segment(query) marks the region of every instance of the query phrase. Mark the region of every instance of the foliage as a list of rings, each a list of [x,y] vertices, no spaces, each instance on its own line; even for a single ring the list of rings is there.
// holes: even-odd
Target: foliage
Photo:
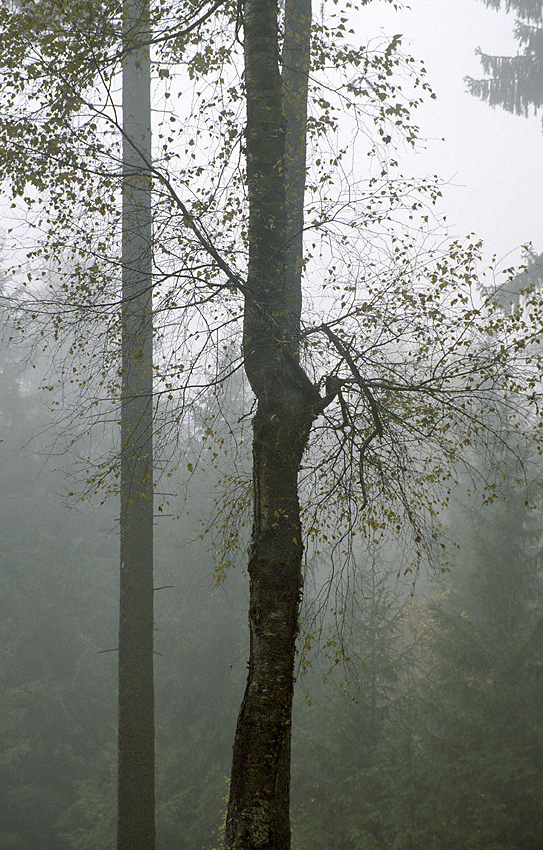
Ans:
[[[430,600],[405,599],[400,616],[390,619],[390,613],[380,620],[382,634],[388,635],[387,655],[379,659],[377,675],[388,684],[388,696],[374,726],[370,723],[373,659],[365,625],[367,614],[363,604],[353,634],[361,639],[360,694],[351,687],[349,699],[336,679],[328,680],[322,692],[313,685],[316,707],[304,710],[297,751],[302,795],[295,800],[294,821],[302,846],[351,846],[356,841],[365,850],[384,847],[411,850],[425,845],[440,850],[536,848],[540,841],[543,813],[541,805],[541,629],[542,625],[541,516],[539,489],[533,483],[527,491],[519,486],[512,467],[508,497],[478,510],[464,491],[465,510],[457,504],[451,523],[460,544],[450,574],[435,581]]]
[[[7,391],[2,398],[2,487],[11,496],[3,500],[0,515],[4,545],[1,602],[2,655],[0,662],[3,719],[0,752],[2,766],[3,846],[9,847],[8,832],[13,838],[13,847],[70,847],[60,825],[60,817],[75,800],[77,785],[98,769],[106,746],[114,731],[115,707],[113,696],[114,669],[101,651],[115,645],[115,619],[112,539],[107,535],[107,516],[86,506],[68,515],[52,494],[62,488],[57,474],[43,471],[43,459],[20,451],[31,429],[46,424],[36,397],[20,395],[19,365],[3,353],[1,366],[2,382]]]
[[[418,131],[411,114],[427,89],[423,68],[402,53],[399,35],[374,48],[352,46],[347,14],[337,10],[316,21],[313,31],[304,274],[312,295],[306,299],[301,345],[304,364],[320,389],[331,375],[342,393],[319,420],[304,473],[305,534],[319,546],[349,530],[373,535],[383,528],[411,528],[415,561],[423,555],[422,540],[431,540],[455,470],[468,445],[481,438],[496,383],[518,377],[520,346],[539,321],[539,312],[511,323],[474,298],[480,247],[477,242],[425,246],[416,229],[430,230],[432,201],[440,192],[435,181],[415,183],[400,175],[393,146],[404,138],[413,145]],[[74,451],[92,426],[117,417],[119,339],[119,125],[114,94],[119,72],[119,8],[106,4],[56,8],[30,2],[18,7],[2,6],[2,132],[8,142],[2,153],[2,171],[13,194],[13,213],[21,222],[8,230],[8,239],[18,236],[28,247],[11,255],[12,295],[4,304],[19,307],[15,327],[36,335],[53,357],[45,383],[62,418],[66,442]],[[240,159],[243,143],[243,84],[239,77],[239,54],[228,7],[195,6],[183,11],[163,2],[153,9],[154,98],[165,106],[154,130],[155,271],[157,439],[165,441],[181,427],[190,428],[187,409],[234,367],[215,355],[239,339],[246,261],[245,170]],[[116,457],[90,449],[80,454],[88,472],[73,491],[117,488]],[[69,407],[61,389],[68,384],[82,390]],[[522,394],[535,369],[513,383]],[[517,403],[518,421],[513,427],[525,428],[525,412]],[[326,502],[329,528],[324,528],[320,506]]]
[[[414,645],[406,629],[408,604],[405,593],[396,582],[394,569],[385,570],[376,557],[358,549],[359,569],[354,604],[345,617],[344,628],[348,630],[349,655],[333,671],[324,667],[323,676],[318,677],[323,665],[323,655],[304,676],[303,687],[307,697],[300,696],[295,714],[293,828],[294,837],[301,848],[345,848],[357,846],[372,850],[385,846],[386,835],[386,767],[382,750],[387,727],[398,714],[398,708],[414,659]],[[333,622],[329,631],[336,632]]]
[[[461,464],[473,470],[473,451],[496,444],[485,470],[474,469],[488,505],[498,489],[507,448],[522,456],[528,431],[539,429],[541,303],[534,297],[517,311],[500,312],[479,287],[480,243],[455,241],[439,246],[431,238],[431,206],[440,193],[436,181],[412,182],[399,173],[394,146],[417,139],[411,113],[428,87],[417,64],[401,55],[399,35],[387,40],[374,51],[352,45],[346,14],[326,10],[313,28],[304,268],[305,300],[301,332],[279,344],[259,376],[280,375],[271,392],[306,396],[303,441],[297,420],[284,423],[301,456],[314,420],[318,420],[302,467],[303,532],[309,551],[326,555],[332,567],[354,565],[354,534],[377,544],[392,533],[411,545],[411,558],[401,569],[416,570],[421,559],[440,549],[440,522]],[[96,425],[118,421],[120,335],[120,156],[122,132],[116,95],[122,52],[120,45],[121,13],[117,4],[27,2],[0,9],[0,131],[7,142],[0,154],[2,173],[19,223],[10,228],[10,290],[2,300],[11,317],[10,342],[33,332],[37,350],[52,355],[43,384],[67,422],[66,439],[73,451]],[[157,110],[153,163],[142,156],[142,168],[153,179],[155,251],[153,295],[156,318],[156,433],[163,439],[162,481],[173,475],[198,406],[213,384],[220,384],[238,365],[219,356],[241,337],[242,309],[250,302],[256,324],[281,325],[247,271],[249,250],[247,185],[258,202],[261,172],[248,181],[242,155],[255,139],[244,133],[243,103],[249,80],[240,78],[239,13],[231,4],[190,4],[182,9],[166,0],[153,6],[151,31]],[[97,458],[92,445],[83,453],[84,489],[92,492],[117,490],[117,452],[108,430],[105,451]],[[164,806],[167,839],[187,806],[185,789],[176,786]],[[82,783],[72,812],[93,818],[95,784]],[[216,799],[224,773],[214,764],[208,779]],[[265,418],[267,398],[261,393],[258,425],[272,443]],[[296,516],[288,544],[303,552]],[[409,842],[420,840],[419,821],[410,821]],[[75,828],[68,830],[74,845],[86,840]],[[351,838],[374,832],[353,824]],[[296,586],[290,638],[296,632]],[[278,240],[268,219],[262,232]],[[245,345],[245,366],[256,351]],[[278,9],[267,6],[274,25]],[[270,289],[281,290],[277,275]],[[248,377],[256,393],[255,372]]]
[[[507,0],[506,4],[498,0],[482,0],[487,6],[497,9],[503,6],[508,10],[514,10],[518,15],[515,26],[514,35],[522,51],[513,57],[494,56],[478,51],[486,78],[479,80],[468,78],[466,80],[469,92],[485,101],[492,107],[499,106],[511,113],[527,117],[532,109],[536,114],[543,104],[543,87],[541,75],[541,64],[543,56],[543,23],[541,3],[521,0]]]
[[[313,703],[299,702],[295,718],[295,793],[293,803],[294,838],[298,847],[406,847],[536,847],[539,834],[541,657],[540,513],[533,492],[523,493],[511,469],[511,496],[476,513],[468,501],[467,518],[459,512],[455,537],[462,543],[449,581],[453,587],[433,609],[413,599],[402,600],[382,572],[381,560],[359,559],[359,611],[352,624],[351,654],[340,686],[341,665],[319,685],[318,664],[303,680]],[[3,487],[11,496],[1,507],[5,548],[2,595],[2,753],[5,811],[2,847],[110,848],[114,721],[113,653],[96,653],[114,647],[115,583],[111,542],[104,533],[112,519],[89,508],[68,514],[47,495],[61,484],[36,471],[43,465],[12,451],[29,427],[37,427],[38,399],[20,395],[17,363],[2,365]],[[239,623],[244,595],[231,574],[228,591],[211,591],[211,562],[203,542],[187,545],[200,532],[197,520],[207,509],[211,479],[194,476],[190,517],[172,499],[171,510],[185,520],[161,519],[170,531],[159,537],[157,585],[177,585],[157,592],[157,701],[159,708],[158,765],[159,770],[158,847],[166,847],[182,840],[190,847],[213,846],[224,805],[230,746],[243,670],[236,660],[243,653],[245,633]]]
[[[536,847],[540,838],[543,814],[537,789],[541,782],[541,727],[538,708],[541,698],[541,665],[540,638],[542,618],[540,533],[542,517],[531,496],[514,484],[516,471],[512,469],[509,497],[473,516],[465,545],[471,560],[462,559],[451,597],[436,618],[437,633],[432,647],[437,661],[422,693],[423,745],[427,750],[426,755],[430,786],[434,789],[430,830],[450,847]],[[446,835],[439,827],[447,812],[449,820]]]

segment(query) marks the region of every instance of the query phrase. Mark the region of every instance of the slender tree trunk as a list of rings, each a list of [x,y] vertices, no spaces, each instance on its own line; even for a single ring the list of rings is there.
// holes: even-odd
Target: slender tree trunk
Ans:
[[[293,190],[287,184],[286,144],[292,152],[294,143],[289,135],[278,60],[277,7],[275,0],[246,0],[244,10],[245,75],[247,94],[247,174],[249,201],[249,265],[244,322],[244,358],[246,373],[259,403],[253,425],[254,517],[249,565],[250,587],[250,655],[248,679],[236,729],[226,833],[227,850],[287,850],[290,846],[289,808],[290,742],[295,650],[302,582],[301,565],[303,552],[298,491],[298,472],[313,420],[322,407],[320,395],[297,362],[301,300],[300,289],[301,241],[294,252],[287,247],[288,237],[301,231],[301,217],[295,207],[303,202],[303,184],[297,183],[297,202],[293,201]]]
[[[121,495],[120,518],[121,545],[119,653],[118,823],[118,850],[155,850],[153,627],[153,479],[152,424],[153,364],[151,182],[147,165],[151,160],[149,48],[138,44],[149,35],[149,12],[147,0],[125,0],[123,7],[123,124],[122,249],[122,390],[121,413]]]
[[[282,76],[283,110],[286,126],[285,167],[287,215],[286,244],[286,294],[289,307],[293,339],[297,342],[299,333],[302,304],[302,284],[304,209],[304,199],[306,180],[306,135],[312,11],[311,0],[286,0],[282,57]],[[298,355],[297,346],[293,354]]]

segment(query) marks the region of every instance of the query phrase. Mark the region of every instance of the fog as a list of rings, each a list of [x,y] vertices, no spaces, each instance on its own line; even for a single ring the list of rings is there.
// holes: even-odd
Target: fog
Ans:
[[[445,184],[440,208],[454,236],[474,233],[485,240],[485,261],[490,264],[494,258],[500,265],[518,262],[521,256],[520,246],[530,241],[537,252],[541,250],[540,223],[543,213],[539,193],[532,190],[543,178],[541,159],[541,114],[527,118],[508,114],[499,108],[493,109],[466,92],[465,76],[479,78],[483,76],[477,49],[492,55],[516,56],[520,47],[514,36],[516,15],[514,10],[488,8],[479,0],[458,0],[453,9],[443,0],[414,0],[398,13],[387,3],[370,3],[360,16],[360,28],[366,37],[374,38],[379,31],[402,33],[404,46],[416,57],[424,60],[430,82],[436,94],[436,100],[428,100],[416,113],[423,141],[412,155],[406,152],[402,165],[408,174],[437,174]]]
[[[315,611],[311,605],[325,572],[326,554],[306,568],[307,597],[301,631],[293,741],[292,819],[295,848],[392,847],[536,847],[543,828],[540,716],[542,677],[541,517],[536,481],[516,485],[518,470],[512,469],[508,498],[481,509],[480,500],[459,487],[448,514],[449,538],[459,543],[448,550],[449,569],[431,563],[417,584],[395,578],[403,573],[402,554],[393,542],[357,551],[358,574],[350,580],[358,592],[343,612]],[[51,418],[40,394],[22,393],[20,367],[5,350],[0,363],[2,443],[2,651],[0,658],[2,696],[0,848],[43,850],[115,846],[116,658],[118,587],[118,547],[115,499],[78,501],[74,508],[63,505],[62,458],[50,459],[28,436],[46,431]],[[169,514],[156,520],[157,847],[218,848],[223,831],[232,738],[244,683],[248,645],[244,526],[229,570],[217,573],[221,535],[203,533],[214,517],[214,500],[222,494],[221,474],[232,471],[225,457],[223,465],[201,462],[187,479],[185,467],[170,480]],[[200,456],[208,421],[201,416],[179,450],[187,458]]]
[[[472,484],[497,475],[486,454],[473,448],[469,461],[473,475],[457,477],[449,504],[437,517],[443,529],[416,566],[408,537],[379,529],[368,540],[356,535],[348,552],[307,535],[304,568],[305,596],[300,624],[292,750],[292,850],[538,850],[543,844],[543,746],[541,716],[543,693],[543,520],[537,449],[528,442],[513,448],[494,501]],[[60,407],[53,409],[49,392],[38,386],[48,366],[28,339],[15,348],[6,337],[0,347],[0,565],[0,850],[111,850],[115,846],[119,573],[118,496],[115,483],[86,488],[81,442],[71,445],[63,416],[80,403],[76,388],[65,383]],[[223,843],[232,743],[246,676],[249,645],[247,556],[251,519],[251,394],[237,371],[226,384],[198,397],[179,430],[169,423],[157,443],[159,478],[155,532],[155,625],[157,850],[215,850]],[[486,239],[482,261],[504,265],[523,259],[520,246],[531,240],[540,249],[541,123],[496,111],[464,93],[463,75],[479,73],[473,49],[514,53],[513,18],[462,0],[456,12],[439,0],[394,15],[391,9],[365,7],[359,21],[361,37],[402,31],[413,54],[424,59],[438,99],[421,108],[421,141],[415,153],[403,150],[401,168],[417,177],[437,173],[446,181],[437,211],[455,237],[471,232]],[[112,413],[88,448],[95,461],[115,456],[118,434]]]

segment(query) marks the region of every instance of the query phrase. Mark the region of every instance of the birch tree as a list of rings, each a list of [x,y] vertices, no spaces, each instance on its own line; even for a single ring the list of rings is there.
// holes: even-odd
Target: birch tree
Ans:
[[[401,38],[395,35],[375,50],[350,45],[347,12],[311,23],[310,6],[298,0],[281,10],[276,0],[245,0],[234,10],[215,2],[182,9],[164,2],[150,8],[150,20],[157,72],[153,83],[166,105],[156,128],[154,158],[148,149],[147,90],[129,87],[147,74],[146,6],[126,5],[122,41],[119,6],[73,3],[48,16],[46,4],[29,1],[19,9],[0,9],[6,36],[0,48],[2,76],[0,127],[6,140],[0,159],[16,210],[37,216],[34,246],[11,271],[15,279],[29,274],[28,295],[5,300],[22,328],[28,317],[46,346],[61,348],[60,370],[46,379],[55,399],[65,380],[78,383],[84,401],[70,413],[69,428],[120,414],[123,571],[131,579],[129,560],[145,551],[149,566],[152,478],[150,443],[151,356],[150,285],[153,290],[156,347],[154,432],[184,432],[194,403],[239,365],[218,356],[225,346],[237,345],[253,395],[253,476],[245,491],[254,508],[248,565],[250,645],[248,678],[235,737],[226,832],[228,850],[289,848],[290,733],[304,553],[325,550],[333,580],[353,566],[353,540],[360,534],[376,543],[395,533],[410,547],[413,571],[430,548],[439,548],[440,515],[454,484],[456,466],[469,461],[472,443],[495,444],[495,463],[485,484],[489,499],[499,477],[503,436],[494,413],[498,389],[512,399],[506,425],[520,442],[538,418],[538,366],[528,349],[542,322],[537,304],[531,316],[494,314],[491,302],[477,297],[479,244],[456,240],[427,250],[431,204],[440,193],[436,181],[407,181],[399,171],[393,140],[414,143],[418,134],[410,115],[427,88],[421,68],[401,53]],[[152,842],[150,605],[148,568],[135,605],[145,620],[147,674],[141,681],[147,706],[146,747],[138,766],[145,785],[145,847]],[[89,456],[88,491],[118,486],[119,454],[99,462]],[[119,840],[130,844],[129,821],[137,788],[133,785],[123,802]],[[126,71],[125,121],[122,125],[114,96],[121,61]],[[189,105],[169,83],[179,68],[182,86],[194,85]],[[148,192],[153,181],[153,280]],[[138,511],[142,532],[131,540],[126,530]],[[55,281],[47,283],[47,264],[55,264]],[[141,671],[124,667],[129,682]],[[238,44],[243,41],[243,74],[239,63]],[[130,768],[121,755],[120,777]],[[118,254],[119,231],[126,253]],[[125,224],[119,223],[121,194]]]
[[[253,531],[249,560],[250,594],[249,617],[251,641],[248,680],[236,730],[227,826],[227,848],[289,847],[289,831],[281,814],[288,811],[288,772],[280,770],[280,763],[288,763],[294,672],[294,658],[302,584],[301,562],[303,549],[297,479],[300,461],[322,399],[298,362],[300,285],[301,266],[296,257],[287,277],[287,171],[285,159],[286,131],[279,60],[277,5],[261,0],[244,4],[244,45],[247,100],[247,182],[249,202],[249,260],[245,299],[243,345],[245,370],[258,404],[253,423]],[[300,189],[290,210],[296,237],[300,231]],[[289,91],[285,80],[286,101]]]

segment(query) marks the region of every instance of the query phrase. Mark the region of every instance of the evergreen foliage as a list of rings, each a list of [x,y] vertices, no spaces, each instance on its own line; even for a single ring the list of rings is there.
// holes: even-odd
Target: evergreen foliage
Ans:
[[[340,680],[341,666],[318,677],[319,662],[306,676],[307,701],[297,706],[293,754],[295,798],[293,802],[294,837],[301,848],[345,850],[354,846],[374,850],[387,845],[389,834],[384,800],[387,794],[386,763],[383,759],[383,745],[388,726],[398,714],[413,661],[413,646],[407,636],[407,608],[391,571],[384,571],[375,559],[368,558],[370,566],[360,569],[357,596],[359,600],[349,625],[349,655],[344,659],[346,679]]]
[[[543,731],[539,709],[543,698],[541,517],[536,486],[523,490],[512,468],[508,497],[480,510],[457,511],[454,532],[462,545],[450,575],[434,591],[432,604],[400,596],[377,562],[359,571],[361,604],[351,626],[353,639],[343,687],[336,672],[323,683],[316,667],[304,680],[311,704],[300,699],[295,712],[293,825],[296,849],[418,850],[422,846],[440,850],[538,850],[543,827]],[[29,431],[47,424],[35,396],[20,392],[26,381],[12,355],[3,354],[1,367],[3,444],[2,486],[11,496],[0,504],[3,537],[2,610],[0,794],[4,802],[0,836],[1,850],[110,850],[115,838],[115,653],[115,639],[117,542],[106,507],[68,511],[49,495],[62,485],[38,457],[13,451]],[[168,535],[159,535],[157,584],[170,586],[157,593],[157,798],[157,846],[164,849],[181,843],[191,850],[217,848],[223,828],[231,740],[242,684],[245,643],[242,591],[231,574],[228,592],[212,589],[207,543],[188,544],[196,535],[193,517],[204,515],[211,483],[208,476],[193,485],[192,516],[175,522]],[[210,408],[200,416],[204,433],[215,413]]]
[[[321,689],[316,684],[314,702],[299,713],[296,753],[298,787],[303,790],[293,806],[294,833],[301,848],[347,848],[413,850],[425,847],[435,850],[537,850],[543,833],[543,729],[540,710],[543,698],[543,607],[542,518],[537,487],[522,488],[512,468],[508,497],[479,510],[467,496],[469,511],[456,510],[455,531],[462,544],[450,574],[434,583],[429,601],[407,600],[395,615],[391,607],[380,621],[381,634],[386,636],[386,650],[377,661],[378,678],[386,694],[376,715],[372,710],[374,660],[368,635],[371,606],[361,605],[355,628],[365,665],[360,667],[360,690],[346,693],[334,677]]]
[[[522,0],[509,0],[505,3],[500,0],[482,0],[487,6],[497,9],[503,6],[509,11],[514,11],[518,14],[514,34],[521,51],[514,57],[488,55],[478,50],[485,78],[477,80],[469,77],[466,80],[468,91],[486,102],[492,107],[499,106],[508,112],[527,117],[532,109],[536,114],[543,104],[543,26],[542,7],[539,0],[527,3]]]
[[[115,537],[106,533],[111,521],[107,514],[84,505],[77,511],[67,512],[53,494],[63,488],[59,476],[44,467],[43,458],[20,451],[32,429],[41,429],[48,423],[34,397],[21,394],[20,367],[3,351],[1,360],[3,441],[0,445],[2,490],[6,497],[0,501],[0,520],[2,529],[1,614],[2,653],[0,657],[1,704],[0,751],[0,796],[2,803],[0,846],[4,848],[70,848],[62,821],[77,795],[78,785],[100,770],[103,756],[115,732],[115,673],[112,656],[97,653],[115,645]]]
[[[543,808],[540,791],[543,780],[541,702],[543,695],[541,634],[543,626],[541,539],[541,510],[526,502],[526,494],[512,469],[509,496],[475,515],[462,548],[464,555],[445,605],[435,611],[436,635],[431,645],[436,660],[420,696],[422,740],[426,751],[426,766],[433,791],[432,834],[436,836],[440,847],[463,848],[489,847],[504,850],[539,847],[543,830]]]
[[[162,107],[153,162],[140,151],[133,171],[153,190],[154,268],[145,299],[153,299],[157,330],[145,347],[161,352],[156,369],[146,366],[147,390],[122,389],[122,317],[132,299],[119,294],[119,229],[123,129],[115,94],[120,64],[130,55],[120,38],[124,12],[116,2],[25,2],[0,6],[1,167],[13,208],[24,220],[30,247],[12,262],[13,287],[1,305],[13,307],[13,333],[29,332],[54,351],[50,396],[75,429],[72,448],[95,424],[119,420],[119,397],[144,397],[164,446],[173,432],[181,456],[195,403],[232,370],[220,367],[218,353],[235,341],[254,395],[253,530],[249,553],[251,649],[247,686],[236,731],[227,833],[229,848],[290,847],[289,804],[290,731],[304,546],[321,547],[351,567],[354,535],[378,542],[391,533],[411,545],[412,566],[433,552],[458,465],[469,461],[473,445],[506,444],[499,418],[507,399],[506,423],[522,444],[527,426],[539,427],[540,357],[527,350],[541,330],[541,303],[513,315],[496,312],[490,299],[474,305],[481,245],[454,241],[426,252],[430,206],[440,194],[436,181],[407,181],[399,172],[393,144],[418,138],[411,114],[428,88],[422,68],[400,52],[400,36],[387,40],[375,51],[351,43],[343,11],[312,25],[308,11],[291,16],[274,0],[246,0],[240,5],[190,3],[187,16],[176,2],[156,2],[149,16],[156,72],[153,96]],[[338,800],[350,842],[417,846],[435,836],[426,812],[418,808],[419,789],[429,789],[422,738],[416,728],[418,675],[390,673],[405,654],[404,636],[397,634],[397,656],[378,628],[371,604],[362,630],[375,645],[366,676],[364,745],[352,746],[351,785],[367,800],[358,819]],[[218,834],[224,745],[210,731],[220,704],[207,677],[187,676],[182,696],[177,672],[157,687],[170,702],[173,731],[167,734],[160,799],[162,842],[201,841],[200,828]],[[71,619],[60,683],[51,691],[47,717],[60,725],[55,735],[68,750],[67,771],[58,770],[60,791],[43,816],[62,841],[81,850],[109,841],[111,753],[107,721],[89,772],[78,773],[79,745],[70,741],[79,721],[64,702],[87,630],[85,617]],[[110,450],[103,464],[85,456],[88,489],[117,490],[118,454]],[[66,596],[62,572],[78,553],[77,570],[93,570],[93,542],[78,552],[77,538],[56,533],[67,549],[52,567]],[[9,714],[32,718],[37,709],[23,700],[35,693],[43,704],[41,670],[27,672]],[[295,18],[306,30],[299,92],[290,78],[299,33],[284,22]],[[205,640],[191,621],[180,658],[198,658]],[[23,800],[34,764],[31,757],[11,784]],[[227,626],[215,607],[201,623],[222,626],[221,647],[229,646]],[[291,154],[305,146],[309,140],[306,192],[288,168],[304,176],[307,164]],[[182,545],[173,554],[196,563],[203,550]],[[383,710],[382,693],[394,685],[394,710]],[[292,120],[302,95],[306,105],[297,131]],[[202,700],[213,704],[209,721],[199,713]],[[162,480],[174,477],[176,462],[164,465]],[[220,713],[221,733],[227,730],[228,701]],[[241,73],[240,31],[243,35],[245,70]],[[388,811],[376,813],[380,798],[388,801]],[[193,84],[192,96],[172,98]],[[54,610],[48,634],[58,633]],[[85,682],[97,675],[89,661]],[[17,599],[18,581],[8,591]]]

